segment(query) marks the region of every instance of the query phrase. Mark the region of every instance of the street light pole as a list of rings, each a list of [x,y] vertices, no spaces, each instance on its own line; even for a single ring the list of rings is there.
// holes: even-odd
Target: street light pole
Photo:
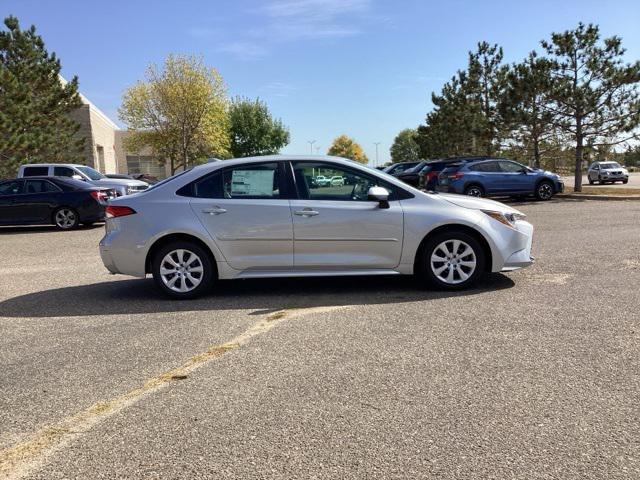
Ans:
[[[306,142],[310,144],[310,152],[312,156],[313,154],[313,144],[317,141],[315,140],[310,140],[312,141],[308,141]]]
[[[380,143],[381,142],[374,142],[375,148],[375,163],[374,167],[377,167],[378,165],[378,147]]]

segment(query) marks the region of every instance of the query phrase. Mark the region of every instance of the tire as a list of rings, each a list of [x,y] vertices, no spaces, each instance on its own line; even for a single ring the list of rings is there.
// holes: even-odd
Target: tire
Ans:
[[[605,183],[599,175],[598,177],[598,181],[600,185],[604,185]]]
[[[535,195],[538,200],[545,201],[551,199],[554,193],[554,188],[552,183],[548,181],[542,181],[536,186]]]
[[[443,290],[460,290],[474,285],[485,272],[485,256],[483,248],[474,237],[462,231],[453,230],[438,234],[427,240],[418,256],[417,274],[431,285]],[[470,253],[464,254],[470,249]],[[446,252],[453,256],[449,257]]]
[[[590,178],[592,177],[588,176],[588,181],[590,185],[593,185],[595,182]]]
[[[77,228],[79,224],[79,215],[75,209],[68,207],[60,207],[54,211],[52,217],[52,221],[54,225],[58,228],[62,230],[71,230]]]
[[[628,180],[623,180],[622,182],[623,184],[627,184],[628,182]]]
[[[472,184],[465,187],[464,192],[465,195],[478,197],[482,197],[486,194],[482,186],[476,184]]]
[[[152,274],[156,286],[164,295],[174,299],[190,299],[200,296],[209,290],[217,277],[217,273],[213,262],[210,253],[196,243],[187,241],[174,241],[160,248],[155,254],[152,260]]]

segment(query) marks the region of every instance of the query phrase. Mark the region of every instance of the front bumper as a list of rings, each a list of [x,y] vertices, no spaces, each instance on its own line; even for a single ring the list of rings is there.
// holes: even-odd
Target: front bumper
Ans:
[[[533,264],[535,260],[531,253],[533,237],[533,226],[525,221],[521,220],[516,222],[515,228],[518,233],[517,239],[515,243],[512,243],[517,249],[507,257],[502,267],[501,272],[507,272],[527,267]]]

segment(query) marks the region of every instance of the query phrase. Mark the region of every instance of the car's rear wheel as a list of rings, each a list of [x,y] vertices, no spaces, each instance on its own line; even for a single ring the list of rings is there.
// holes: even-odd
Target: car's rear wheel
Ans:
[[[53,214],[53,222],[59,229],[66,230],[70,230],[78,227],[79,223],[79,216],[77,212],[73,209],[68,207],[61,207],[56,210]]]
[[[165,245],[156,252],[152,261],[152,273],[156,286],[167,296],[177,299],[185,299],[194,298],[203,294],[211,287],[213,281],[217,276],[209,253],[196,243],[185,241],[177,241]]]
[[[436,235],[428,240],[424,245],[418,260],[417,273],[431,284],[439,288],[449,290],[457,290],[466,288],[474,284],[483,275],[485,266],[485,254],[480,244],[473,236],[461,231],[449,231]]]
[[[480,197],[484,196],[484,189],[479,185],[477,185],[473,184],[475,185],[470,185],[465,188],[464,193],[466,195],[471,196]]]
[[[548,200],[552,198],[554,191],[552,183],[547,181],[542,181],[537,185],[535,193],[537,200]]]

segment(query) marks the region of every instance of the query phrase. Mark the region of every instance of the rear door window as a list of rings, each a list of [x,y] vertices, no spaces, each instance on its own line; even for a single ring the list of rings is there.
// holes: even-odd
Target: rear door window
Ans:
[[[25,177],[36,176],[47,176],[48,174],[49,167],[45,166],[34,166],[30,167],[25,167],[23,170],[23,176]]]
[[[501,172],[497,161],[490,161],[488,162],[484,162],[469,166],[469,170],[479,172],[492,173]]]
[[[73,175],[77,174],[72,168],[66,167],[54,167],[54,176],[67,177],[73,177]]]
[[[29,180],[25,182],[25,189],[24,193],[30,194],[34,194],[54,192],[58,192],[61,190],[52,183],[48,181],[44,180]]]

